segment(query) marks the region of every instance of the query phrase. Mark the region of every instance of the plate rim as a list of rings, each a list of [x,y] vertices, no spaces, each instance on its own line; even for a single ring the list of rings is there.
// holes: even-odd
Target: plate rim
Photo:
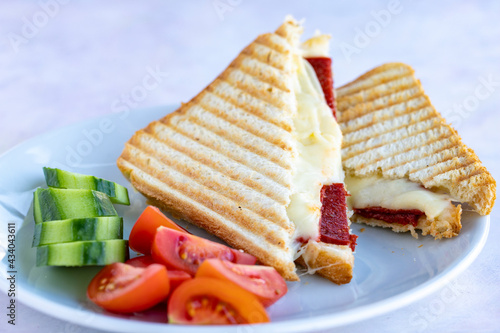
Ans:
[[[406,306],[425,297],[442,288],[446,283],[455,278],[468,268],[484,248],[490,229],[490,215],[478,217],[484,219],[479,226],[480,237],[475,246],[458,261],[445,269],[440,273],[417,286],[396,295],[368,304],[342,311],[341,315],[331,314],[324,314],[308,318],[293,319],[262,324],[231,326],[209,326],[175,325],[175,329],[181,329],[186,332],[219,332],[223,331],[252,332],[265,332],[269,331],[300,332],[311,330],[318,330],[337,327],[363,321]],[[74,324],[101,330],[127,332],[135,332],[139,329],[145,329],[149,332],[165,332],[169,330],[168,324],[143,321],[111,317],[104,314],[67,306],[54,301],[29,290],[19,290],[22,291],[16,299],[26,306],[51,317]],[[15,145],[0,155],[0,161],[16,150],[53,135],[75,128],[86,126],[106,117],[118,117],[119,113],[101,115],[66,125],[27,139]],[[168,114],[174,111],[179,105],[171,104],[137,109],[128,111],[135,113],[164,109]],[[81,317],[97,316],[102,320],[79,320]],[[0,284],[3,288],[8,284],[2,278]],[[125,328],[121,326],[125,320],[127,324]],[[6,289],[2,288],[2,293],[6,295]]]

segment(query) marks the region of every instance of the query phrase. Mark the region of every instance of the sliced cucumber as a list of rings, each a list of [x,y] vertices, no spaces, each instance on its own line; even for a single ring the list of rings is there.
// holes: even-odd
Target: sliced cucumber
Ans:
[[[76,266],[99,265],[105,265],[117,262],[123,262],[127,260],[129,256],[128,249],[128,242],[125,240],[108,240],[104,241],[83,241],[46,245],[37,247],[36,266]]]
[[[40,200],[39,198],[40,188],[36,188],[38,189],[34,192],[33,203],[33,210],[34,218],[36,223],[43,221],[42,214],[42,210],[40,206]]]
[[[99,191],[80,189],[58,189],[52,188],[46,189],[38,188],[34,194],[34,217],[36,223],[47,221],[60,220],[78,218],[86,218],[104,216],[117,216],[116,210],[107,195]]]
[[[77,241],[98,240],[123,239],[123,218],[116,216],[107,217],[85,218],[50,221],[35,224],[35,229],[33,241],[33,246],[40,246],[49,244],[70,242]]]
[[[112,203],[128,205],[130,204],[127,188],[114,182],[106,180],[89,175],[80,174],[62,170],[61,169],[44,167],[43,169],[46,182],[49,187],[72,189],[86,189],[99,191],[104,193],[109,196]]]

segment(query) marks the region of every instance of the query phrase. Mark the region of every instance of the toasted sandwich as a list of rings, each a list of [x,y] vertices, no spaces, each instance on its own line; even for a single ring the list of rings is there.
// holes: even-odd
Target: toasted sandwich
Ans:
[[[190,222],[205,229],[234,247],[252,254],[264,264],[272,266],[287,280],[298,280],[295,259],[308,266],[310,273],[315,272],[339,284],[350,282],[352,275],[355,236],[350,234],[345,198],[344,175],[340,159],[341,133],[327,101],[334,106],[332,79],[327,77],[328,62],[321,61],[328,47],[328,36],[318,36],[300,46],[299,39],[302,33],[302,26],[292,18],[288,18],[275,32],[260,35],[211,83],[199,94],[172,113],[140,130],[129,140],[117,162],[119,168],[137,190],[144,194],[152,203],[170,212],[173,216]],[[321,73],[321,84],[316,72]]]
[[[490,213],[496,197],[496,183],[473,151],[464,144],[458,134],[442,117],[431,104],[410,66],[400,63],[389,63],[374,69],[336,90],[337,98],[337,118],[343,133],[342,159],[346,177],[346,186],[351,195],[348,200],[350,207],[355,211],[351,221],[392,229],[397,232],[410,231],[414,237],[418,237],[416,230],[420,230],[423,235],[431,235],[437,239],[456,236],[461,229],[461,204],[466,203],[479,214],[486,215]]]

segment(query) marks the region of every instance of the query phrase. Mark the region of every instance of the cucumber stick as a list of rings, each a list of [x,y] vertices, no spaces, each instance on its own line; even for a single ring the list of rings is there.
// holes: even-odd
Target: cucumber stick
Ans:
[[[37,247],[36,260],[36,266],[77,266],[100,265],[105,265],[117,262],[123,262],[127,260],[129,255],[128,250],[128,242],[125,240],[107,240],[103,241],[82,241],[54,244]]]
[[[105,193],[113,203],[128,205],[130,204],[127,188],[114,182],[95,177],[96,176],[87,175],[61,170],[62,169],[44,167],[43,170],[46,182],[49,187],[71,189],[84,189],[93,190]]]
[[[33,241],[33,246],[38,246],[57,243],[63,243],[76,241],[97,240],[123,239],[123,218],[116,216],[109,217],[83,218],[62,220],[48,221],[41,223],[36,223]]]
[[[46,189],[38,188],[34,193],[34,216],[36,224],[46,221],[60,220],[78,218],[86,218],[104,216],[117,216],[117,213],[108,196],[104,193],[92,190],[80,189],[62,189],[50,188]]]

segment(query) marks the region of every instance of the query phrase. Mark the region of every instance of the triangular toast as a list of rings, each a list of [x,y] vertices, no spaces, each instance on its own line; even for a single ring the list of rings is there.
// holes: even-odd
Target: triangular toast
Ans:
[[[414,76],[414,71],[410,66],[400,63],[388,63],[372,70],[336,90],[337,98],[338,118],[343,134],[342,159],[346,173],[355,178],[360,178],[376,176],[387,180],[394,179],[406,179],[420,185],[433,192],[444,192],[451,200],[469,204],[481,215],[490,214],[496,195],[496,185],[495,181],[472,150],[464,144],[458,134],[442,117],[431,104],[420,83]],[[460,205],[432,221],[421,215],[416,226],[389,223],[376,218],[354,214],[353,221],[391,228],[395,231],[413,231],[419,228],[424,234],[430,234],[437,238],[456,236],[461,229],[460,216]]]
[[[172,113],[137,132],[127,143],[117,162],[119,168],[135,187],[155,204],[177,217],[198,225],[236,248],[253,254],[263,263],[274,267],[287,280],[298,280],[294,260],[302,254],[309,268],[337,283],[348,283],[352,277],[353,253],[348,245],[333,245],[313,240],[299,252],[301,244],[297,242],[296,227],[286,214],[294,190],[294,177],[299,150],[293,120],[297,112],[296,88],[297,84],[297,56],[302,28],[294,19],[288,19],[275,32],[261,35],[240,53],[227,69],[198,95]],[[337,133],[338,148],[330,147],[338,152],[338,179],[343,180],[343,173],[340,162],[341,133],[320,92],[329,117],[336,128],[328,129]],[[319,214],[319,208],[314,208],[313,214]],[[321,185],[317,195],[319,201]]]

